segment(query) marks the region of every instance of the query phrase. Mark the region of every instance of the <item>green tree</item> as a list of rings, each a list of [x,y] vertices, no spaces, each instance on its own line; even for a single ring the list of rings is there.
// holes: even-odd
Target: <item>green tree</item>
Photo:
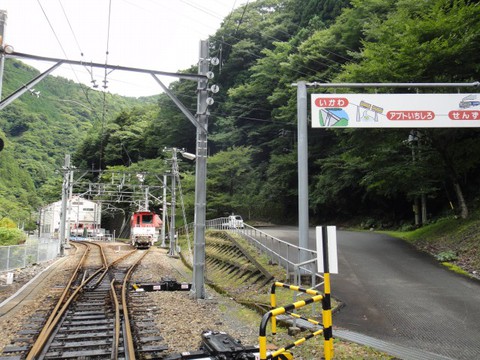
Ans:
[[[254,172],[251,166],[251,160],[254,150],[249,147],[235,147],[225,151],[221,151],[209,158],[208,162],[207,199],[208,207],[207,211],[210,216],[224,216],[232,212],[238,213],[246,209],[244,198],[251,195],[247,192],[251,189],[250,184],[256,181]]]

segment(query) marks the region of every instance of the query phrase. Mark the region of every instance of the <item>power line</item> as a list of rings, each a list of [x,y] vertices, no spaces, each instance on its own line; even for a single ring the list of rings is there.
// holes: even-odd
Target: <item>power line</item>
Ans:
[[[66,59],[68,59],[68,57],[62,44],[53,26],[40,1],[41,0],[36,0],[39,5],[57,41]],[[88,103],[93,107],[93,105],[90,101],[87,94],[85,89],[81,86],[80,87],[84,94]],[[81,83],[77,74],[73,68],[73,67],[70,63],[70,67],[78,83]]]
[[[62,10],[66,20],[68,24],[75,41],[76,44],[82,57],[84,55],[77,38],[72,26],[70,22],[66,12],[62,4],[61,0],[58,0],[60,6]]]
[[[244,16],[246,12],[249,2],[248,0],[247,3],[244,7],[243,12],[241,16],[240,20],[237,25],[237,27],[234,34],[235,36],[237,33],[239,28],[243,21]]]
[[[50,27],[65,57],[65,58],[69,58],[68,57],[62,44],[56,32],[41,3],[40,0],[36,0],[39,5]]]

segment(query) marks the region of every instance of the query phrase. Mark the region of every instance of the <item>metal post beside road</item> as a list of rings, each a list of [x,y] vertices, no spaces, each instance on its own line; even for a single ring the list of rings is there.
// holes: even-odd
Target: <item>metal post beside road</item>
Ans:
[[[297,100],[298,104],[297,113],[297,120],[298,140],[297,144],[298,158],[298,215],[299,237],[299,247],[304,248],[308,248],[309,214],[308,191],[308,138],[307,115],[307,87],[305,81],[299,81],[297,85]],[[306,257],[306,253],[300,251],[299,258],[299,262],[302,263],[307,260]]]
[[[195,299],[201,299],[205,298],[204,278],[205,268],[205,234],[206,212],[206,187],[207,165],[207,137],[208,121],[207,108],[208,88],[207,90],[208,81],[205,77],[198,81],[197,94],[197,120],[199,124],[197,128],[196,163],[195,200],[195,215],[193,267],[193,291]],[[203,39],[200,43],[200,56],[198,68],[199,75],[206,75],[209,69],[209,42]]]
[[[324,356],[325,360],[329,360],[333,358],[333,335],[332,324],[331,299],[330,276],[329,261],[328,238],[328,234],[327,227],[323,225],[322,230],[322,241],[323,255],[324,277],[324,297],[322,300],[322,309],[323,330],[324,338]]]

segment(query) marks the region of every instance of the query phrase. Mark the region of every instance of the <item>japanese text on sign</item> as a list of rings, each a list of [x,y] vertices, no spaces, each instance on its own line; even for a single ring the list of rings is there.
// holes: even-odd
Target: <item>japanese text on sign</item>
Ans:
[[[355,128],[366,127],[380,128],[397,127],[414,128],[427,127],[431,128],[440,127],[480,127],[480,94],[476,93],[462,94],[343,94],[339,95],[333,94],[314,94],[311,99],[312,127],[351,127]]]

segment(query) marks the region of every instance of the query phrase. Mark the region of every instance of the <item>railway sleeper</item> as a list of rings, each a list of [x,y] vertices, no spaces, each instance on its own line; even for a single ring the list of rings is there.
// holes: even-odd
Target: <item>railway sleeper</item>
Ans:
[[[74,341],[52,342],[50,346],[50,350],[52,350],[62,348],[69,348],[90,347],[94,347],[109,346],[113,343],[111,338],[109,339],[100,339],[96,340],[80,341]]]
[[[79,315],[84,316],[93,315],[98,315],[102,314],[105,315],[105,312],[96,310],[81,311],[77,309],[78,310],[68,310],[66,314],[68,315],[72,314],[73,315]]]
[[[104,298],[82,298],[77,305],[78,306],[87,306],[87,305],[91,307],[95,305],[104,305],[106,301],[106,299]]]
[[[67,318],[71,321],[80,321],[95,320],[106,319],[106,315],[105,313],[97,314],[80,314],[76,313],[69,316],[67,314]]]
[[[72,351],[64,351],[48,352],[45,356],[46,359],[75,359],[75,358],[79,359],[91,357],[106,356],[111,356],[111,349],[96,349],[92,350]],[[123,347],[119,347],[119,352],[123,353],[124,351]]]
[[[76,334],[72,334],[58,333],[55,338],[55,341],[66,340],[70,340],[89,339],[112,338],[113,334],[114,333],[108,332],[102,332],[96,333],[86,332],[84,333]]]
[[[62,324],[61,329],[64,328],[70,328],[82,326],[95,325],[105,325],[103,324],[109,325],[113,325],[114,322],[113,319],[95,320],[91,320],[79,321],[77,320],[73,321],[66,319]]]
[[[28,330],[21,330],[16,333],[19,335],[35,335],[39,333],[40,331],[40,329],[30,330],[30,329]]]
[[[107,325],[100,325],[98,326],[83,326],[71,328],[60,328],[60,331],[65,332],[77,333],[78,332],[87,332],[106,331],[110,330],[112,327],[111,325],[105,326]]]
[[[7,346],[3,349],[3,353],[9,354],[7,353],[13,353],[24,352],[30,349],[30,345],[21,346],[17,346],[13,345],[14,346]]]
[[[143,343],[164,341],[164,338],[161,336],[152,336],[148,337],[141,337],[139,340],[140,343]]]
[[[148,346],[142,346],[137,350],[141,353],[151,353],[162,352],[168,350],[168,346],[166,345],[150,345]]]

